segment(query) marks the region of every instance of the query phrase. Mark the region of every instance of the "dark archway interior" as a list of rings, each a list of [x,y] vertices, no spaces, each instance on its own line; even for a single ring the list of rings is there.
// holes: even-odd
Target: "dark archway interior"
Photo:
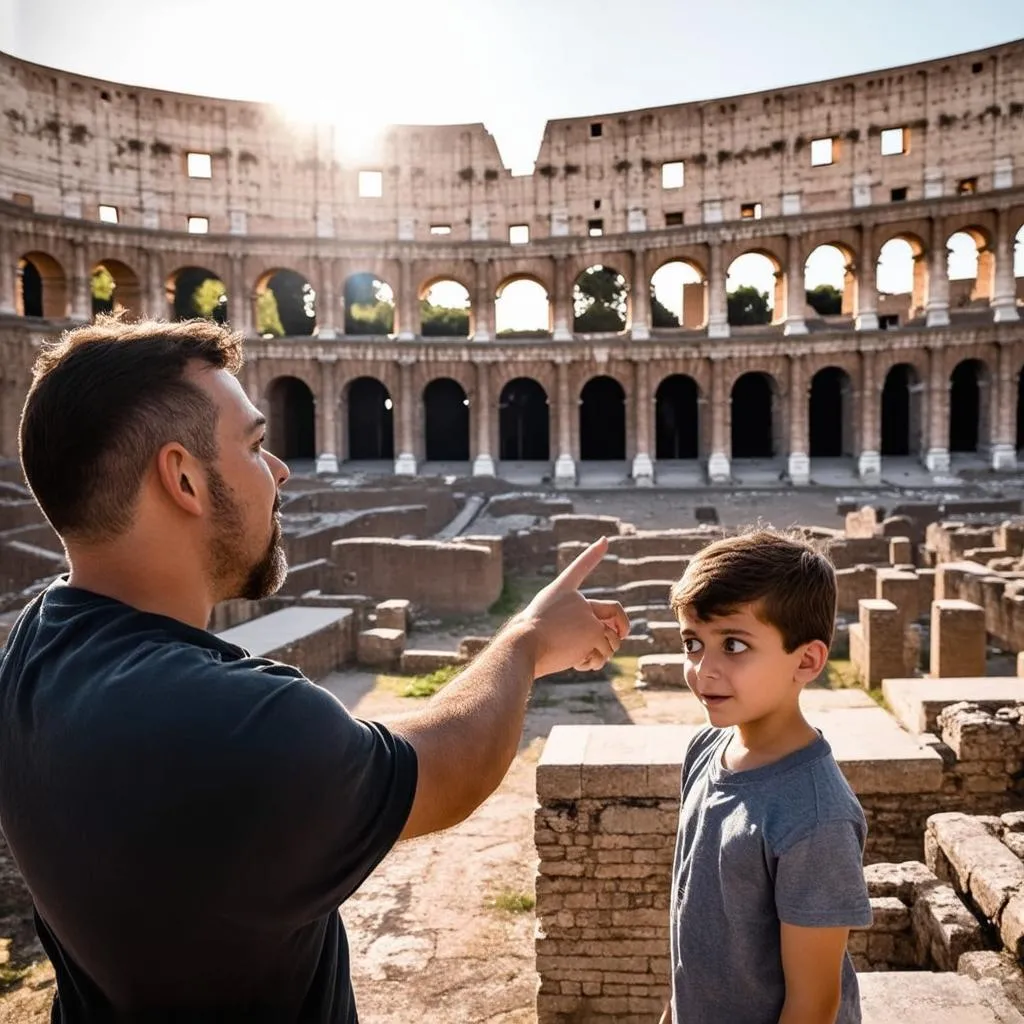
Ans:
[[[350,382],[348,393],[348,439],[350,460],[392,460],[394,456],[394,431],[392,402],[387,388],[375,378],[363,377]]]
[[[967,360],[957,365],[951,377],[949,416],[949,451],[954,452],[977,452],[979,444],[981,403],[979,373],[981,366],[976,360]]]
[[[699,431],[698,388],[696,382],[689,376],[676,374],[666,378],[657,389],[655,401],[655,454],[657,459],[697,459],[699,454]]]
[[[271,451],[286,461],[315,459],[315,412],[313,395],[307,385],[296,378],[284,377],[275,382],[271,392]]]
[[[174,320],[183,320],[195,317],[206,316],[220,324],[225,324],[228,320],[226,294],[207,311],[201,305],[204,300],[210,298],[198,290],[208,281],[219,282],[217,276],[207,269],[198,267],[187,267],[179,271],[174,279],[174,291],[172,311]]]
[[[774,456],[773,404],[772,385],[769,377],[760,373],[748,373],[741,376],[733,386],[731,402],[731,437],[733,458],[769,458]]]
[[[273,293],[277,312],[286,337],[312,336],[316,326],[316,296],[311,284],[300,274],[292,270],[282,269],[272,274],[266,283],[266,289]]]
[[[812,381],[809,403],[810,457],[840,457],[847,453],[844,449],[844,422],[846,411],[847,374],[839,368],[829,367],[816,373]]]
[[[621,385],[612,378],[604,376],[591,379],[582,390],[580,408],[580,460],[620,461],[626,458],[626,421],[625,394]]]
[[[549,408],[546,392],[539,383],[529,378],[516,378],[506,384],[501,393],[499,403],[500,460],[525,461],[547,461],[550,457],[549,434]]]
[[[882,393],[881,430],[881,456],[908,456],[912,451],[911,431],[911,400],[910,389],[914,379],[913,368],[906,364],[898,364],[890,369],[886,377]]]
[[[23,307],[25,316],[36,317],[43,317],[43,284],[41,275],[34,263],[27,259],[25,259],[20,270]]]
[[[427,461],[467,461],[469,457],[469,410],[466,393],[456,381],[446,378],[433,380],[425,389],[423,395],[425,422],[425,457]]]

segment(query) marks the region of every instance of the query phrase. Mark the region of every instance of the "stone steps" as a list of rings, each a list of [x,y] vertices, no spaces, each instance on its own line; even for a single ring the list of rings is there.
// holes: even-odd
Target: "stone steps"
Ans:
[[[1024,1024],[1024,1018],[1009,1002],[998,988],[958,974],[919,972],[882,972],[858,974],[861,996],[862,1024]]]

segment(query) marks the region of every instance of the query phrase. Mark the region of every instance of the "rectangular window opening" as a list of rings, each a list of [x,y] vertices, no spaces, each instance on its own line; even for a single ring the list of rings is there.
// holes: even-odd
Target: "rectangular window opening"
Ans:
[[[812,167],[827,166],[834,163],[834,140],[830,137],[826,138],[812,139],[810,149]]]
[[[977,177],[972,177],[960,180],[957,187],[957,191],[959,195],[974,195],[977,191]]]
[[[590,124],[590,138],[599,138],[603,136],[603,124],[600,122],[595,122]]]
[[[741,205],[741,219],[761,219],[763,214],[763,208],[761,203],[747,203]]]
[[[99,220],[104,223],[117,225],[119,221],[118,210],[115,206],[107,205],[99,205]]]
[[[193,234],[204,234],[208,233],[209,227],[209,221],[207,217],[201,216],[188,216],[188,233]]]
[[[685,171],[684,161],[665,162],[662,166],[662,189],[676,189],[684,187]]]
[[[211,155],[207,153],[189,152],[187,155],[187,173],[190,178],[195,178],[208,179],[212,178],[212,160]]]
[[[900,155],[906,152],[906,131],[903,127],[886,129],[881,132],[881,155],[885,156],[894,155]]]
[[[684,216],[682,212],[669,212],[665,214],[665,227],[683,226],[684,222]]]
[[[360,198],[381,198],[383,194],[383,172],[376,170],[359,171],[358,178],[358,194]]]
[[[527,244],[530,240],[530,230],[528,225],[513,225],[509,227],[509,240],[510,244]]]
[[[593,208],[595,212],[601,210],[602,200],[596,198],[593,202]]]
[[[23,208],[31,210],[34,209],[34,200],[32,196],[28,194],[16,192],[12,194],[12,202],[16,205]]]
[[[603,223],[603,219],[592,219],[588,221],[588,233],[590,237],[599,237],[604,234]]]
[[[451,226],[446,224],[436,224],[430,226],[430,234],[432,235],[443,236],[450,235],[452,230]]]
[[[908,194],[908,187],[901,187],[891,189],[891,201],[894,202],[906,201]]]

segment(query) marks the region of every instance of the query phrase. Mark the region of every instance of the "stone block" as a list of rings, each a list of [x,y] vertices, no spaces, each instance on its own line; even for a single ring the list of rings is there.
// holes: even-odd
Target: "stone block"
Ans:
[[[849,512],[845,515],[845,533],[848,538],[856,539],[873,538],[877,535],[879,524],[877,510],[871,506],[864,506],[858,510]]]
[[[669,654],[680,653],[681,647],[680,627],[677,621],[649,622],[648,631],[652,639],[653,646],[650,653],[657,654]]]
[[[880,686],[884,678],[902,675],[904,656],[903,620],[897,607],[889,600],[861,600],[859,604],[860,630],[863,641],[862,663],[857,667],[864,685],[871,689]]]
[[[458,650],[460,655],[466,660],[470,660],[478,655],[491,641],[491,637],[475,636],[468,636],[461,639]]]
[[[670,689],[687,690],[684,671],[685,655],[681,654],[656,654],[641,656],[638,661],[635,688],[640,689]]]
[[[863,599],[872,599],[877,597],[876,569],[864,564],[836,571],[837,594],[837,609],[838,613],[857,614],[859,607],[859,601]]]
[[[912,912],[912,921],[920,957],[929,959],[939,971],[954,972],[960,957],[966,952],[983,949],[984,945],[980,925],[949,885],[939,885],[925,892],[915,901]]]
[[[892,602],[900,612],[904,628],[919,617],[919,603],[920,585],[915,573],[902,572],[894,569],[879,569],[876,574],[876,598]]]
[[[406,634],[398,629],[376,628],[360,632],[357,639],[357,661],[362,665],[377,668],[394,668],[399,664],[406,640]]]
[[[413,649],[406,649],[400,655],[400,669],[403,674],[418,675],[428,674],[441,669],[464,664],[465,660],[458,652],[445,650]]]
[[[913,543],[909,537],[899,536],[890,538],[890,562],[895,566],[907,564],[913,564],[914,558]]]
[[[631,634],[622,640],[618,654],[629,657],[639,657],[654,653],[654,639],[648,634]]]
[[[378,628],[397,629],[407,634],[410,627],[411,602],[405,599],[391,599],[377,604],[375,608],[376,624]]]
[[[976,677],[985,675],[986,654],[986,628],[983,608],[970,602],[952,599],[935,600],[932,605],[930,674],[933,678]]]
[[[910,927],[910,912],[907,905],[895,897],[872,897],[870,900],[872,912],[872,921],[871,930],[875,932],[890,933],[902,932]]]
[[[939,878],[924,864],[917,861],[908,861],[899,863],[878,863],[865,866],[865,879],[871,898],[895,898],[907,906],[911,906],[921,893],[939,884]]]

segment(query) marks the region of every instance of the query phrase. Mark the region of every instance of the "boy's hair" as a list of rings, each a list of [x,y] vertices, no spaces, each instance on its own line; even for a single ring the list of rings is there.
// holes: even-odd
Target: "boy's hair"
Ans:
[[[671,607],[677,619],[682,611],[695,613],[697,620],[704,622],[732,612],[742,605],[757,604],[757,618],[773,626],[780,632],[785,650],[790,653],[803,644],[819,639],[830,648],[834,631],[837,596],[835,570],[828,558],[814,549],[804,539],[768,529],[758,529],[714,542],[696,554],[682,577],[671,589]]]

